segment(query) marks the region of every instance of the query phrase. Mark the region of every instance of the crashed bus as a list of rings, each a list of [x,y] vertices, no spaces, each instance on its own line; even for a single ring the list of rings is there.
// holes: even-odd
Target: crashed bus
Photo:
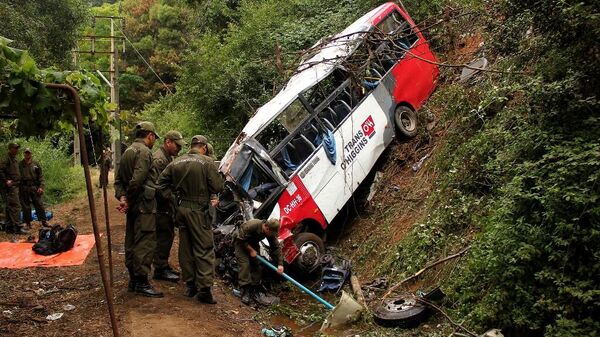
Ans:
[[[382,153],[395,137],[409,138],[417,134],[417,112],[434,90],[439,72],[429,45],[409,15],[393,3],[386,3],[369,12],[337,35],[322,40],[310,49],[309,53],[281,91],[267,103],[258,109],[223,157],[219,169],[227,181],[218,203],[219,228],[232,231],[239,222],[255,218],[279,218],[281,226],[279,237],[285,261],[298,267],[301,271],[310,272],[318,266],[320,257],[324,252],[324,236],[325,230],[367,176]]]

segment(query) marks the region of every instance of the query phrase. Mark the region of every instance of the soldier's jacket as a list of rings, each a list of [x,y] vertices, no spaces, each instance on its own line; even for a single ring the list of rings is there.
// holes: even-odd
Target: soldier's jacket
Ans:
[[[158,178],[167,166],[173,161],[173,157],[166,152],[162,146],[153,154],[152,169],[152,177],[157,186],[158,182]],[[157,202],[157,211],[162,212],[168,212],[173,210],[174,203],[174,199],[172,198],[172,194],[168,194],[167,190],[159,189],[157,187],[157,192],[156,196]]]
[[[180,206],[192,208],[199,207],[206,208],[210,199],[210,195],[218,193],[222,189],[223,181],[218,173],[213,160],[209,157],[200,154],[197,149],[193,149],[188,153],[178,158],[169,164],[161,174],[158,180],[158,188],[165,191],[165,195],[168,197],[175,193],[177,200]]]
[[[143,139],[136,139],[132,145],[123,153],[120,164],[119,170],[115,177],[115,195],[117,199],[126,196],[131,209],[138,204],[144,196],[148,199],[154,199],[154,191],[151,171],[152,165],[152,152],[145,144]]]
[[[0,188],[6,187],[5,182],[8,180],[12,180],[16,186],[20,180],[20,175],[19,164],[16,158],[13,158],[9,155],[7,155],[0,160]]]
[[[19,166],[21,177],[21,181],[20,186],[27,186],[44,187],[44,180],[43,176],[42,169],[38,162],[34,161],[30,162],[32,163],[27,164],[24,158],[19,164]]]
[[[270,253],[273,260],[277,261],[278,265],[283,265],[283,260],[281,252],[281,248],[276,234],[274,233],[267,237],[262,230],[262,224],[266,221],[258,219],[254,219],[246,222],[238,229],[234,238],[248,244],[253,247],[259,247],[259,243],[266,238],[269,244]]]

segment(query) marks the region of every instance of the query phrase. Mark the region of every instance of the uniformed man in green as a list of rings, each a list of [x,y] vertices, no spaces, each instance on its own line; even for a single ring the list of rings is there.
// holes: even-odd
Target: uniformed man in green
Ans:
[[[28,234],[28,231],[23,228],[19,219],[20,205],[19,191],[20,175],[19,165],[17,158],[20,146],[15,143],[10,143],[8,146],[8,155],[0,161],[0,190],[6,205],[5,213],[6,219],[5,229],[7,233],[22,234]]]
[[[236,232],[234,238],[234,244],[235,254],[239,267],[239,274],[238,281],[242,290],[241,297],[241,301],[247,305],[259,295],[262,276],[260,265],[256,258],[260,251],[260,242],[266,238],[269,244],[271,258],[278,266],[277,272],[281,275],[284,270],[281,249],[278,239],[280,225],[277,219],[262,220],[258,219],[253,219],[244,223]]]
[[[152,166],[152,154],[151,150],[158,136],[152,123],[148,122],[139,122],[135,128],[136,141],[123,153],[118,171],[115,177],[115,195],[120,203],[117,209],[126,215],[125,252],[125,263],[130,275],[128,290],[149,297],[163,297],[162,293],[155,290],[148,281],[148,277],[156,246],[156,213],[155,182],[151,172]]]
[[[32,152],[29,148],[25,148],[24,152],[24,157],[19,166],[21,176],[20,189],[19,193],[22,212],[23,212],[23,220],[28,228],[31,228],[32,215],[31,212],[31,204],[33,204],[36,211],[37,217],[44,227],[48,227],[42,196],[44,192],[44,181],[42,169],[38,162],[33,160]]]
[[[157,245],[153,261],[154,269],[154,279],[178,282],[180,278],[178,273],[170,267],[168,261],[175,233],[174,220],[176,203],[171,196],[164,195],[160,189],[157,189],[157,196],[156,233]],[[170,131],[164,135],[164,143],[153,155],[153,177],[158,178],[162,172],[186,144],[181,133],[177,131]]]
[[[182,272],[182,277],[186,284],[186,296],[195,297],[200,302],[212,304],[216,303],[211,292],[214,274],[215,260],[213,233],[206,214],[211,194],[217,193],[222,189],[223,181],[218,172],[212,159],[206,155],[207,138],[199,135],[192,137],[190,152],[174,160],[161,174],[158,181],[159,188],[168,190],[176,195],[178,204],[176,216],[176,221],[179,226],[180,239],[179,246],[179,260]]]

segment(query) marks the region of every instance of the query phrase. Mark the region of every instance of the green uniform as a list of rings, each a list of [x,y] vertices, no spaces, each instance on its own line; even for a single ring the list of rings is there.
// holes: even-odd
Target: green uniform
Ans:
[[[23,221],[28,224],[30,224],[32,220],[31,211],[31,204],[33,204],[39,221],[45,224],[47,220],[46,219],[44,205],[43,207],[42,195],[38,193],[38,189],[44,187],[44,181],[42,169],[38,162],[34,161],[27,163],[25,159],[20,162],[19,166],[21,177],[19,194],[20,198],[21,207],[23,214]]]
[[[260,242],[266,238],[268,240],[271,257],[277,265],[283,265],[283,260],[280,246],[276,233],[266,237],[262,229],[262,225],[266,221],[258,219],[254,219],[246,222],[240,227],[235,235],[234,242],[235,255],[239,266],[239,285],[243,287],[247,285],[256,285],[260,284],[261,278],[261,270],[258,261],[250,256],[248,251],[245,245],[250,245],[259,255],[260,251]]]
[[[136,139],[134,143],[123,153],[118,172],[115,178],[115,195],[118,200],[123,196],[127,197],[129,207],[126,217],[125,252],[125,263],[128,269],[136,276],[145,276],[149,274],[156,245],[156,226],[155,221],[156,211],[155,186],[151,171],[152,165],[152,151],[147,147],[142,139]]]
[[[215,256],[214,249],[213,232],[206,213],[211,194],[217,193],[221,190],[223,182],[217,171],[212,159],[199,153],[197,149],[193,149],[188,153],[174,160],[161,174],[158,181],[159,189],[174,193],[177,197],[176,221],[179,226],[180,239],[179,246],[179,260],[182,272],[182,277],[184,282],[195,284],[198,289],[208,288],[212,286],[214,274]]]
[[[19,164],[16,158],[8,155],[0,161],[0,190],[6,204],[5,214],[6,218],[6,228],[11,229],[18,228],[20,225],[19,215],[20,209],[19,186],[20,178]],[[12,186],[7,186],[6,183],[8,180],[12,180]]]
[[[157,244],[153,262],[155,269],[163,269],[169,267],[168,261],[175,234],[174,227],[174,213],[175,203],[172,197],[162,192],[159,188],[156,195],[157,203],[156,226],[156,238]],[[162,146],[160,149],[153,154],[153,161],[152,165],[153,175],[157,179],[167,166],[167,165],[173,161],[173,157],[168,154]]]

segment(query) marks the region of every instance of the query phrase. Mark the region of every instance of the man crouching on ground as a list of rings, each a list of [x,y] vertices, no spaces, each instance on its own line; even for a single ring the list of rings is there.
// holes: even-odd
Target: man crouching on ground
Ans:
[[[235,253],[239,266],[239,284],[242,290],[241,297],[241,301],[248,306],[252,300],[257,300],[257,296],[260,296],[260,285],[262,277],[261,269],[258,261],[256,258],[260,250],[259,245],[260,241],[266,238],[269,244],[271,258],[278,266],[277,273],[282,275],[284,270],[280,244],[278,240],[279,230],[279,221],[275,219],[266,220],[254,219],[246,222],[239,228],[235,236],[234,243]]]
[[[178,206],[176,212],[176,222],[179,226],[180,239],[179,246],[179,260],[182,272],[182,277],[187,287],[185,295],[189,297],[195,297],[200,302],[212,304],[216,304],[211,291],[214,276],[215,258],[212,226],[208,220],[207,211],[211,194],[215,194],[221,191],[223,182],[212,159],[206,155],[207,138],[198,134],[192,138],[190,151],[169,164],[161,174],[158,180],[159,189],[176,195]]]

